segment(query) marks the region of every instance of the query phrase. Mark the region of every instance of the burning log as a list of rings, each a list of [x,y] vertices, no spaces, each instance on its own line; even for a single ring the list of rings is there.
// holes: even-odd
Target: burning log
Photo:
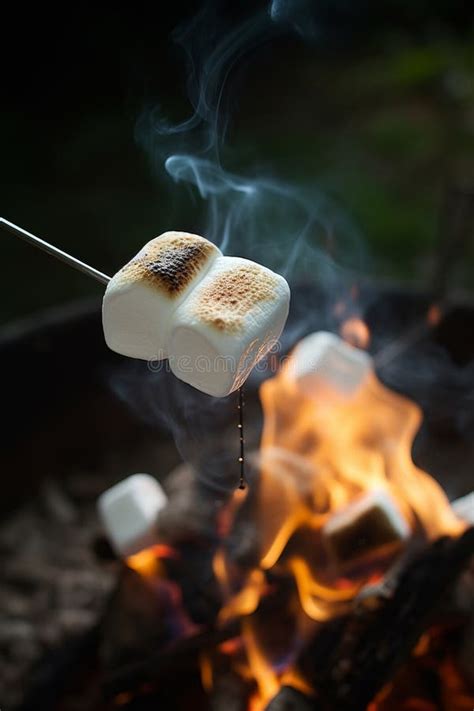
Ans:
[[[442,538],[429,546],[389,577],[384,584],[365,591],[349,614],[334,619],[324,624],[317,635],[301,653],[296,668],[318,693],[314,700],[292,687],[283,686],[268,706],[267,711],[295,710],[340,711],[363,711],[409,655],[417,640],[429,626],[442,598],[456,582],[474,548],[474,529],[470,529],[458,539]],[[238,638],[241,633],[241,621],[236,619],[220,627],[211,626],[187,638],[157,647],[146,655],[109,671],[104,684],[105,695],[110,698],[123,691],[135,691],[150,683],[156,689],[177,669],[191,672],[197,669],[202,654],[213,651],[224,641]]]
[[[224,641],[237,637],[240,631],[240,622],[235,620],[221,628],[211,627],[199,633],[187,638],[179,640],[162,648],[154,650],[141,659],[133,661],[107,674],[103,686],[105,697],[112,698],[124,691],[131,692],[139,690],[145,683],[165,681],[171,670],[179,669],[180,675],[186,670],[197,670],[199,665],[199,656],[207,650],[212,649]]]
[[[380,588],[373,597],[363,599],[353,613],[327,624],[300,656],[297,666],[318,692],[317,709],[323,711],[364,711],[406,658],[431,621],[441,599],[455,583],[474,550],[474,529],[470,528],[458,539],[441,538],[415,557],[395,576]],[[278,709],[279,700],[275,699],[266,711]]]
[[[211,690],[209,690],[209,711],[248,711],[249,707],[248,701],[249,695],[254,690],[254,684],[244,679],[235,673],[229,672],[222,672],[215,680]]]
[[[301,692],[289,686],[283,686],[267,707],[266,711],[318,711],[314,701],[310,699]]]

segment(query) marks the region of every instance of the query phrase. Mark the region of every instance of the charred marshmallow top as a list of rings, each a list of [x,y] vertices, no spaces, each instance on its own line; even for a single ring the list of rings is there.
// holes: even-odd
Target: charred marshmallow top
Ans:
[[[181,232],[167,232],[147,243],[138,254],[115,275],[108,284],[103,301],[103,324],[106,343],[113,350],[124,355],[145,360],[159,360],[167,357],[167,348],[170,320],[175,310],[194,286],[205,274],[213,262],[222,253],[215,245],[200,236]]]
[[[170,299],[179,298],[206,267],[220,252],[217,247],[204,238],[192,234],[175,232],[168,232],[159,237],[152,240],[139,252],[137,256],[122,269],[117,276],[128,282],[144,281],[151,287],[166,294]]]

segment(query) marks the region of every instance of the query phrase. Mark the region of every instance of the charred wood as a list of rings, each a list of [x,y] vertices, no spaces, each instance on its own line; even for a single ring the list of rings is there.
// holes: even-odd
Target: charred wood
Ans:
[[[474,528],[470,528],[458,539],[442,538],[435,542],[410,561],[380,592],[368,606],[367,600],[346,617],[327,625],[322,634],[318,635],[301,656],[299,666],[304,675],[319,692],[320,708],[326,711],[336,708],[340,711],[363,711],[406,659],[420,637],[432,621],[440,602],[454,585],[474,551]]]

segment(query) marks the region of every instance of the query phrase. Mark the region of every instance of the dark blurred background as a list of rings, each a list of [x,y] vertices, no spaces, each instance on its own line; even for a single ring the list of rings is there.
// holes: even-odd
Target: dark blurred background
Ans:
[[[473,12],[469,2],[414,0],[409,3],[336,0],[307,5],[304,25],[261,43],[237,69],[227,141],[239,169],[258,165],[295,185],[315,183],[345,208],[365,240],[378,276],[430,287],[451,261],[450,281],[456,289],[468,292],[474,287],[473,221],[474,163],[474,73]],[[168,228],[199,230],[199,207],[184,189],[153,173],[147,156],[134,140],[134,126],[144,107],[157,102],[171,118],[181,120],[191,113],[185,88],[186,70],[183,52],[170,39],[173,28],[194,14],[202,2],[175,2],[116,6],[59,5],[10,8],[4,15],[1,46],[2,108],[0,119],[1,192],[0,215],[30,230],[106,272],[113,273],[147,240]],[[0,236],[0,257],[3,268],[0,321],[4,323],[49,305],[101,294],[101,287],[3,232]],[[216,21],[226,25],[255,10],[255,3],[216,3]],[[178,214],[171,206],[178,192],[180,197]]]

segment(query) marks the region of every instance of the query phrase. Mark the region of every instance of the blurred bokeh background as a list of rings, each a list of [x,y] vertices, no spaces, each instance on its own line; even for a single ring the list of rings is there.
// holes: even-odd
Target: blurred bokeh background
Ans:
[[[450,287],[468,294],[474,287],[473,208],[474,194],[474,37],[470,2],[414,0],[410,3],[335,0],[311,5],[305,40],[294,30],[264,42],[247,55],[236,71],[226,142],[231,169],[258,169],[297,185],[317,184],[348,214],[364,240],[375,275],[430,288],[449,273]],[[147,240],[169,228],[199,231],[201,206],[193,194],[153,171],[147,156],[134,139],[135,124],[144,107],[157,103],[176,121],[189,115],[184,54],[171,40],[172,28],[194,14],[202,2],[176,2],[108,7],[72,5],[10,8],[4,18],[1,47],[2,109],[0,120],[1,191],[0,214],[108,273],[114,273]],[[0,258],[3,268],[0,322],[5,323],[49,305],[101,294],[101,287],[3,232],[0,237]],[[216,12],[232,23],[233,3],[217,3]],[[241,14],[255,10],[256,2],[238,3]]]

